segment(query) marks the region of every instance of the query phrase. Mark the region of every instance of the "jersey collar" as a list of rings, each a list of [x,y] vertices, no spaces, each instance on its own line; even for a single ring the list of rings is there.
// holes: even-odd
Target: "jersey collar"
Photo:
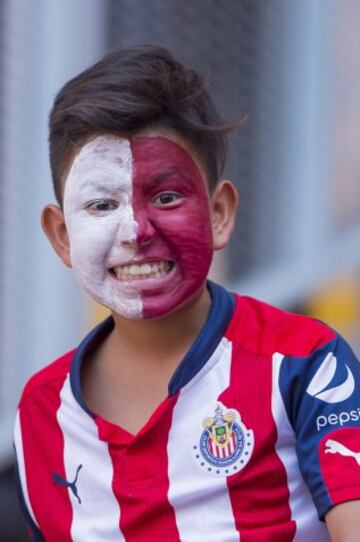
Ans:
[[[235,296],[219,285],[209,280],[207,285],[211,298],[211,307],[206,322],[187,353],[173,374],[168,387],[169,396],[173,395],[192,380],[206,363],[216,349],[231,321],[235,307]],[[87,334],[75,352],[71,367],[70,378],[71,387],[75,398],[81,407],[91,416],[95,416],[86,406],[81,390],[80,375],[81,365],[86,353],[102,341],[114,328],[114,317],[110,316]]]

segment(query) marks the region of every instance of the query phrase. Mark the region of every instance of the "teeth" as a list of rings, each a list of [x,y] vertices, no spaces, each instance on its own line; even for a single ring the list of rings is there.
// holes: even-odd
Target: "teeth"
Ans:
[[[152,268],[149,264],[145,264],[141,266],[140,267],[140,274],[144,275],[149,274],[152,272]]]
[[[132,275],[138,275],[140,270],[140,267],[142,267],[135,264],[134,264],[130,266],[129,270],[129,274]]]
[[[117,279],[125,281],[133,280],[141,278],[160,278],[164,276],[169,272],[172,267],[172,263],[168,261],[158,261],[160,262],[155,262],[140,264],[134,264],[114,267],[113,270],[117,278]]]

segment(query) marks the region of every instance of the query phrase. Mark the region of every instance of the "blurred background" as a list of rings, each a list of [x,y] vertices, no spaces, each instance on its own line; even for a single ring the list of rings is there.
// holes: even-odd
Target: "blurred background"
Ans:
[[[232,289],[282,307],[314,316],[337,328],[360,354],[360,33],[360,3],[356,0],[97,0],[0,0],[0,311],[0,541],[25,541],[23,524],[19,516],[13,480],[12,430],[16,406],[22,387],[31,374],[77,344],[87,330],[105,313],[81,293],[70,272],[55,256],[40,228],[39,217],[43,204],[53,201],[47,146],[47,118],[55,94],[67,80],[114,48],[146,43],[167,45],[179,58],[207,76],[211,90],[222,114],[228,118],[246,111],[250,121],[230,136],[230,152],[225,175],[237,184],[241,197],[236,233],[230,247],[215,262],[212,275]]]

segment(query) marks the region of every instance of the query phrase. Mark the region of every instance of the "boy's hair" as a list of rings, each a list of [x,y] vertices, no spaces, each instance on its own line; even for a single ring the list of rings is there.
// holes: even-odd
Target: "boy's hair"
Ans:
[[[50,116],[49,134],[50,160],[54,189],[57,200],[61,205],[62,199],[62,178],[68,166],[73,152],[84,144],[90,136],[102,133],[111,133],[126,137],[130,137],[141,130],[150,127],[172,128],[190,142],[206,169],[210,190],[214,188],[224,166],[226,154],[226,133],[241,122],[222,123],[207,89],[204,80],[193,70],[186,67],[172,56],[167,49],[156,46],[141,46],[133,48],[123,49],[112,52],[65,84],[56,97]]]

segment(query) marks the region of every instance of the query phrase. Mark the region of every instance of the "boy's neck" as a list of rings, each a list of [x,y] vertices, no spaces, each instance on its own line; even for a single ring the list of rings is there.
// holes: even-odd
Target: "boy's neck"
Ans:
[[[106,419],[122,427],[131,433],[136,434],[159,404],[168,395],[168,384],[175,370],[193,343],[207,319],[211,304],[209,290],[204,286],[190,302],[174,313],[164,318],[153,320],[127,320],[114,313],[115,326],[113,330],[99,347],[88,356],[89,363],[82,365],[82,390],[85,402],[91,410]]]
[[[159,319],[151,319],[131,320],[123,318],[117,314],[113,314],[115,324],[114,329],[108,340],[108,350],[122,351],[127,350],[138,358],[150,363],[163,363],[170,357],[185,353],[197,336],[206,321],[211,305],[211,298],[208,290],[205,285],[193,299],[174,313]]]

